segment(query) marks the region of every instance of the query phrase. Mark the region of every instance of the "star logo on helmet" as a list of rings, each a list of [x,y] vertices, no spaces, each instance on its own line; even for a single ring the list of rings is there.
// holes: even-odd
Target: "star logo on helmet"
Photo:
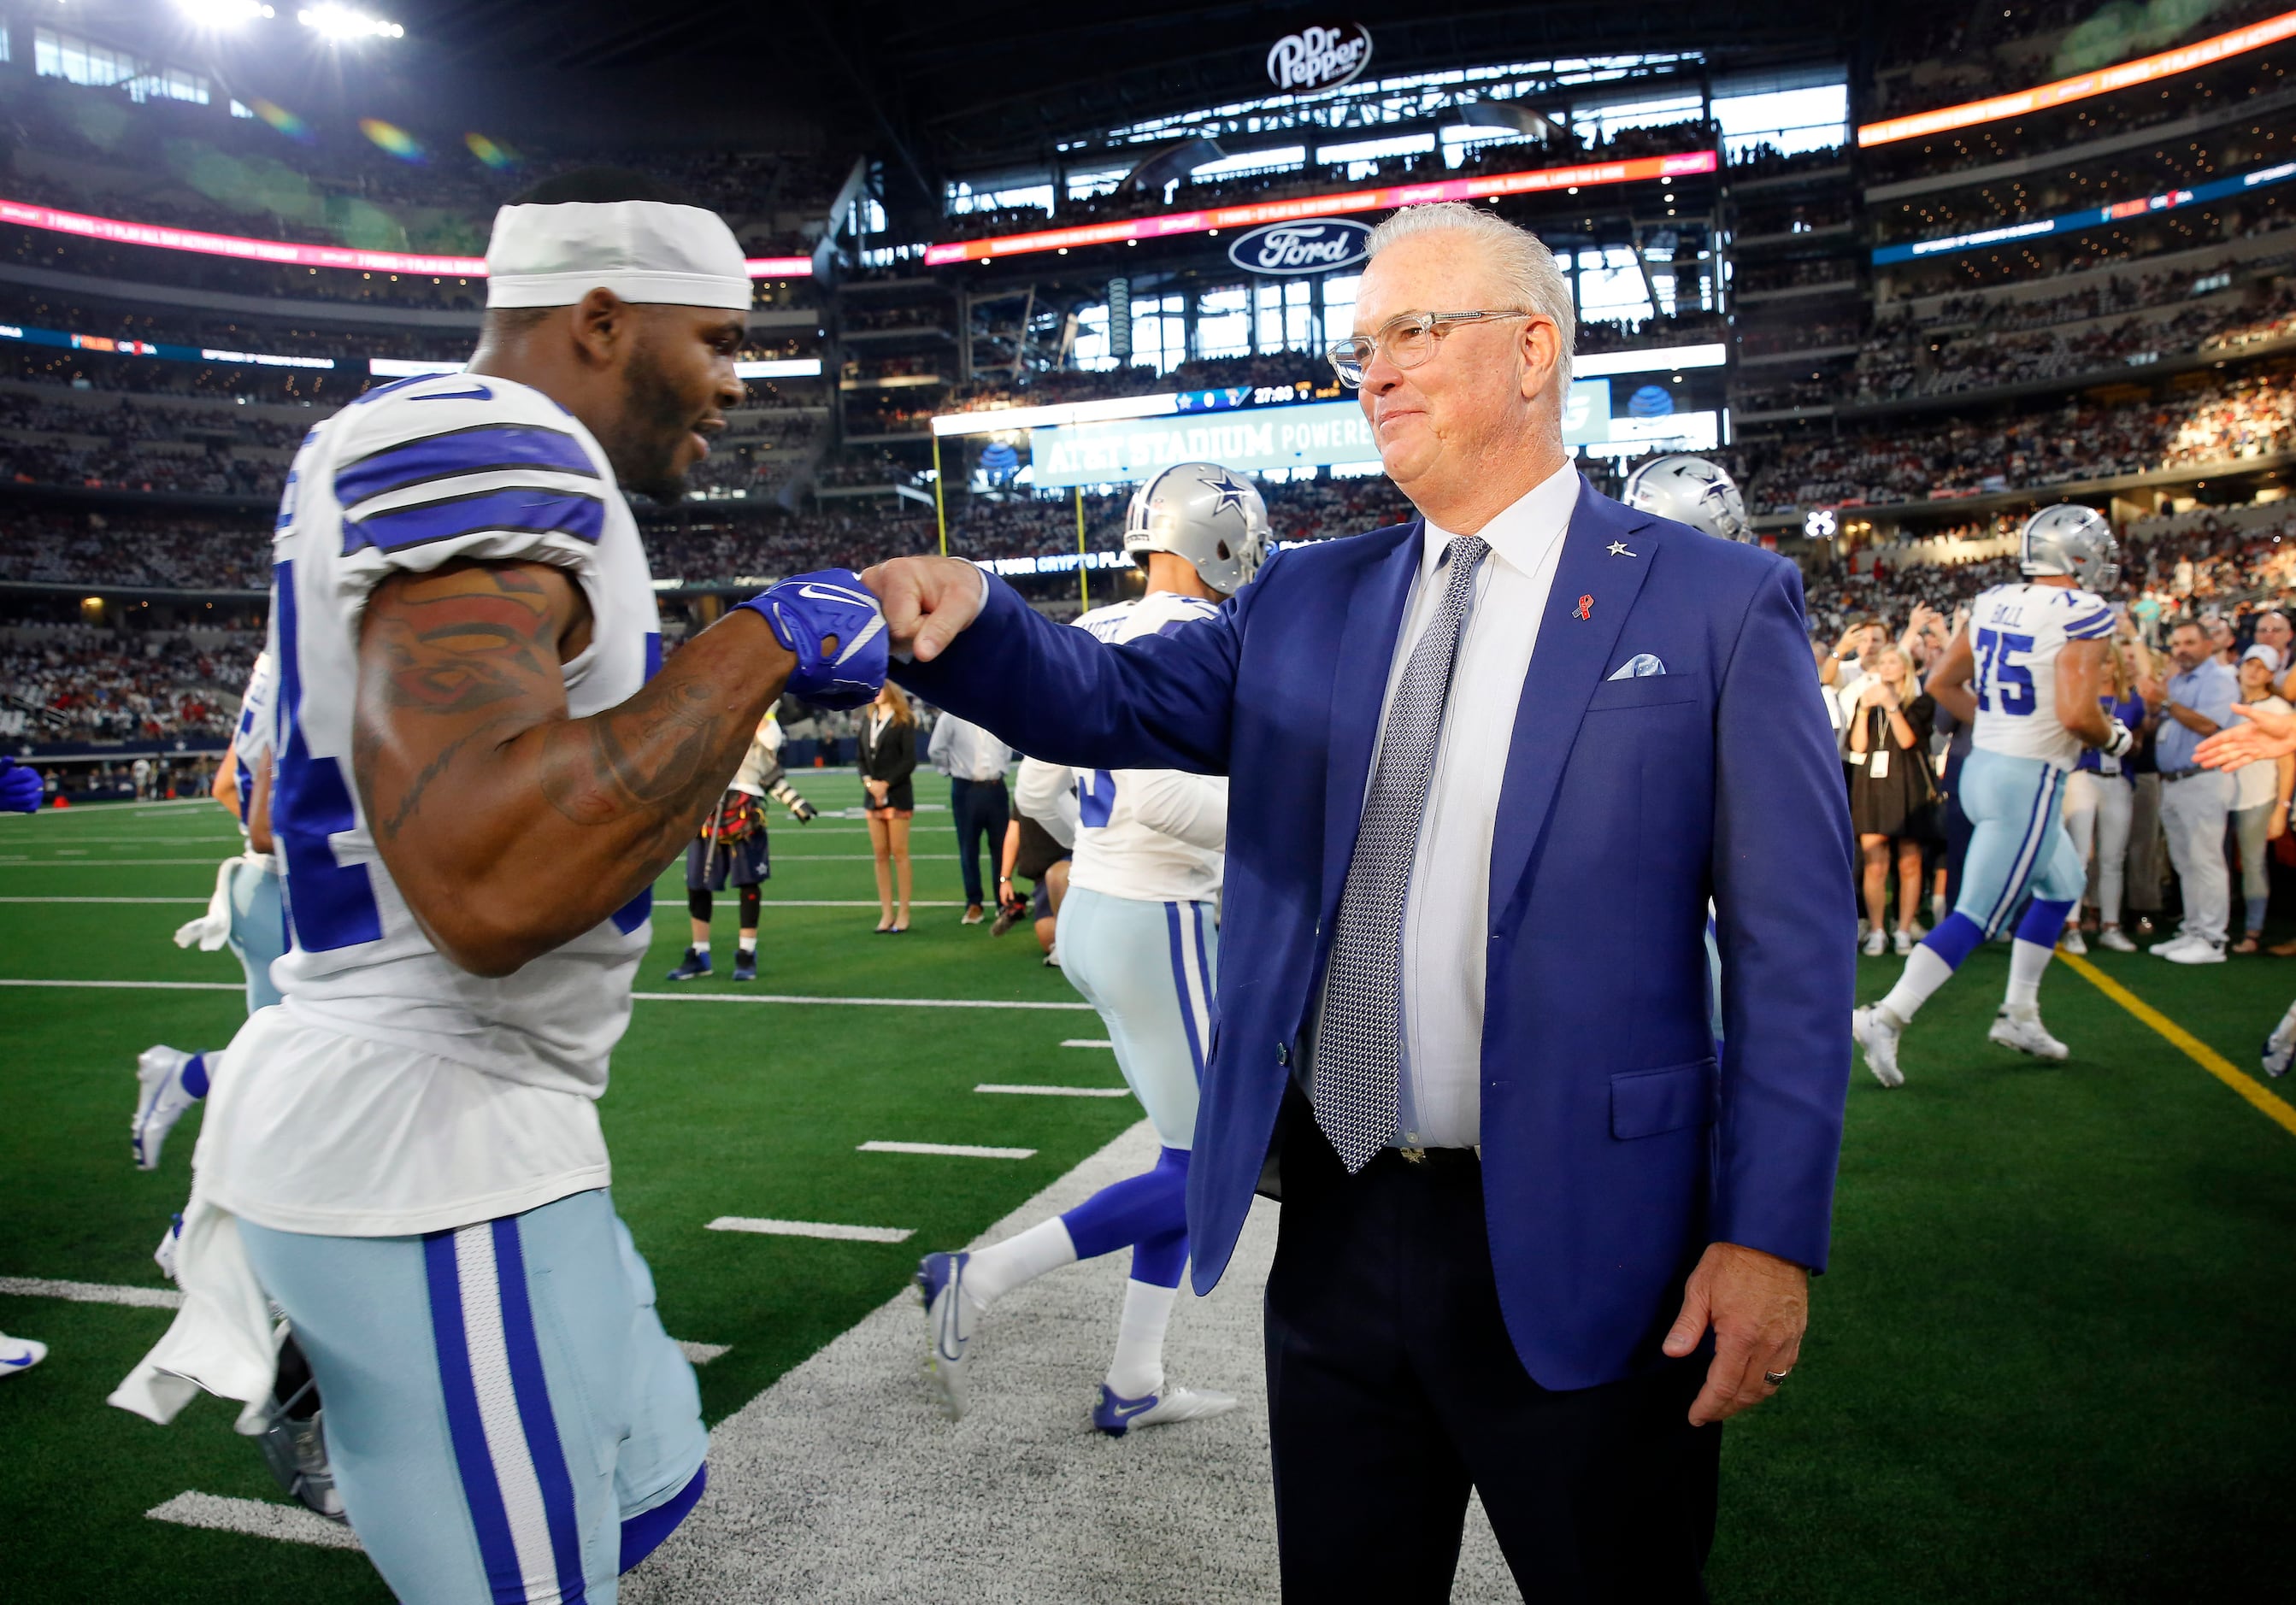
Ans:
[[[1244,518],[1244,498],[1251,492],[1249,485],[1238,482],[1223,469],[1217,478],[1200,478],[1200,483],[1216,492],[1217,499],[1211,512],[1213,516],[1232,508],[1239,512],[1239,518]]]

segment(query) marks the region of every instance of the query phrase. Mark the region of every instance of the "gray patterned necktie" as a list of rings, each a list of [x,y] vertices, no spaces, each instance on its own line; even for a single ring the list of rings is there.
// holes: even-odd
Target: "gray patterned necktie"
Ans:
[[[1400,951],[1406,897],[1463,625],[1472,606],[1477,571],[1489,547],[1480,538],[1462,535],[1447,546],[1442,596],[1412,652],[1387,711],[1379,752],[1337,913],[1324,1008],[1314,1044],[1310,1084],[1316,1120],[1350,1175],[1359,1172],[1388,1142],[1397,1125],[1401,989]]]

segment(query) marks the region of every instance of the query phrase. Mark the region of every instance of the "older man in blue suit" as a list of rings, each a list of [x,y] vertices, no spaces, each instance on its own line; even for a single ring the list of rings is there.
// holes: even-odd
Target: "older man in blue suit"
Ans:
[[[1287,1597],[1447,1600],[1469,1487],[1478,1490],[1520,1585],[1537,1599],[1700,1599],[1717,1495],[1719,1421],[1767,1396],[1793,1369],[1807,1316],[1807,1275],[1824,1266],[1849,1052],[1853,855],[1837,754],[1808,659],[1797,571],[1776,557],[1620,507],[1579,480],[1560,436],[1573,330],[1568,288],[1537,239],[1470,207],[1430,204],[1382,224],[1335,367],[1358,390],[1388,472],[1422,514],[1408,524],[1283,552],[1215,618],[1118,648],[1052,624],[968,564],[906,558],[870,571],[914,688],[1037,756],[1086,769],[1177,768],[1231,776],[1229,845],[1215,1046],[1206,1067],[1188,1202],[1198,1290],[1219,1279],[1257,1187],[1283,1199],[1266,1313],[1277,1515]],[[1703,942],[1710,897],[1718,938],[1726,1054],[1716,1064]]]

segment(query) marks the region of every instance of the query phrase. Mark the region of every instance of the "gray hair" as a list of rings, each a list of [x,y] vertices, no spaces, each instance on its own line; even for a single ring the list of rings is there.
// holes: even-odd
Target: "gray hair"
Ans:
[[[1559,399],[1570,385],[1576,322],[1570,284],[1550,249],[1531,232],[1506,222],[1485,209],[1464,202],[1448,201],[1408,206],[1395,211],[1375,227],[1366,242],[1373,259],[1387,247],[1418,235],[1444,231],[1467,234],[1480,247],[1487,261],[1498,274],[1514,309],[1533,311],[1553,321],[1557,330],[1559,347],[1556,372],[1556,393]]]

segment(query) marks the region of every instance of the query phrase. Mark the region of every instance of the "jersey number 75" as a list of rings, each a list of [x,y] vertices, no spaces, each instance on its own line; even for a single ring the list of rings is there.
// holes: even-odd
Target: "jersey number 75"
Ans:
[[[2032,635],[1980,628],[1974,637],[1979,670],[1975,686],[1978,707],[1984,711],[1997,711],[2007,716],[2031,715],[2037,704],[2032,670],[2019,659],[2030,654],[2035,644]]]

